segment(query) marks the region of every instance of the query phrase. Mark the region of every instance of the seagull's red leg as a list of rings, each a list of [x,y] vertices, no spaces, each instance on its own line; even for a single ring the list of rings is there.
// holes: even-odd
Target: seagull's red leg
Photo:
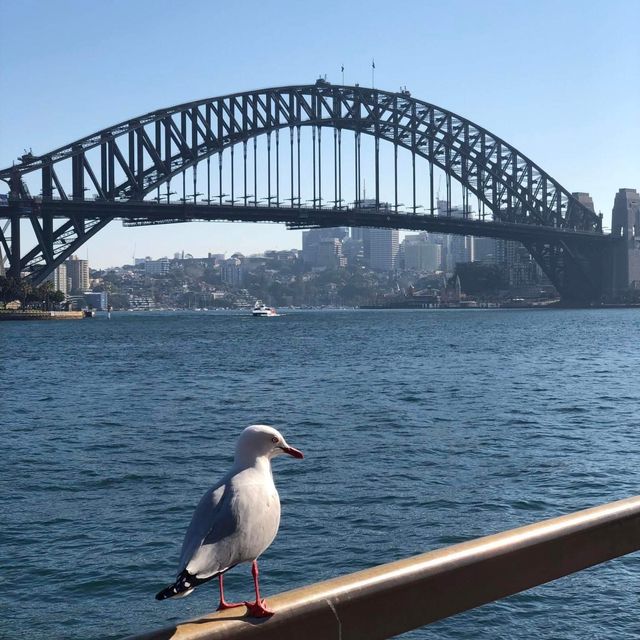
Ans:
[[[219,580],[220,600],[219,605],[217,609],[218,611],[243,606],[244,603],[229,603],[225,601],[224,596],[223,577],[222,573],[218,575]]]
[[[248,611],[248,615],[252,617],[270,617],[274,612],[267,608],[266,601],[260,597],[259,582],[258,578],[259,574],[257,560],[254,560],[252,564],[252,573],[254,584],[256,598],[255,603],[245,602]]]

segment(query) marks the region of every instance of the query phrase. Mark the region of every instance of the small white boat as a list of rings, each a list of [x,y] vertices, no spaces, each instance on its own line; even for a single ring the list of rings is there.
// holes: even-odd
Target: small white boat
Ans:
[[[252,317],[273,317],[278,315],[275,308],[267,306],[260,300],[257,300],[254,305],[252,312]]]

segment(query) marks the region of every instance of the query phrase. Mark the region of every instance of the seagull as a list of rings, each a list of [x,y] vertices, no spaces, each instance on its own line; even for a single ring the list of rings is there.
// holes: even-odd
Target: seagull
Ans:
[[[257,558],[270,546],[278,531],[280,519],[280,505],[278,493],[274,484],[271,467],[272,458],[285,453],[296,458],[303,458],[302,452],[288,445],[284,438],[275,428],[265,425],[252,425],[243,430],[237,441],[233,465],[226,475],[205,493],[197,506],[184,538],[176,581],[155,595],[157,600],[188,596],[197,586],[217,577],[219,582],[220,598],[218,610],[246,606],[251,617],[267,617],[273,614],[260,595]],[[238,564],[251,562],[256,602],[230,603],[224,599],[223,575]]]

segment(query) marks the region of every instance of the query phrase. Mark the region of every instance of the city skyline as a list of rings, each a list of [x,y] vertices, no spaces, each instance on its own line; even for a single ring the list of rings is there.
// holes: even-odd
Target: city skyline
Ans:
[[[105,268],[91,265],[91,270],[105,272],[143,265],[147,274],[167,275],[170,263],[188,261],[211,264],[227,263],[272,257],[276,254],[288,254],[288,259],[296,255],[307,268],[340,269],[360,264],[380,273],[389,273],[407,270],[424,273],[454,273],[458,263],[479,262],[485,264],[512,263],[516,254],[523,254],[528,262],[535,264],[528,252],[519,242],[482,237],[442,234],[434,232],[405,233],[401,241],[397,230],[361,227],[326,227],[302,231],[302,248],[283,249],[266,248],[262,251],[250,254],[234,251],[229,254],[209,252],[205,255],[195,255],[183,250],[160,256],[140,256],[121,264],[115,264]],[[72,261],[87,263],[87,260],[79,260],[76,254],[58,268],[65,268]],[[55,281],[57,270],[48,279]]]
[[[303,30],[289,29],[282,43],[261,30],[259,17],[267,8],[249,2],[255,24],[243,20],[246,9],[212,7],[205,3],[192,3],[189,18],[166,2],[126,5],[129,21],[114,23],[108,17],[123,3],[115,2],[107,8],[69,1],[54,5],[39,1],[4,7],[8,22],[16,26],[2,39],[3,80],[12,90],[0,106],[0,166],[9,166],[27,147],[38,155],[110,124],[168,105],[244,89],[314,81],[320,74],[339,84],[344,66],[344,83],[371,85],[371,59],[376,59],[375,85],[393,91],[404,85],[415,96],[466,116],[522,150],[571,191],[589,192],[609,228],[615,195],[620,187],[637,188],[640,163],[634,151],[640,138],[636,106],[640,100],[637,65],[640,47],[635,39],[614,37],[620,20],[633,24],[640,15],[640,5],[634,2],[592,3],[586,8],[576,1],[556,5],[545,1],[532,8],[495,2],[481,8],[470,2],[456,2],[444,7],[431,3],[406,3],[391,15],[375,3],[339,6],[328,3],[325,13],[313,15],[314,25],[327,35],[321,42],[310,43]],[[287,231],[283,226],[222,223],[202,223],[126,229],[115,221],[78,252],[97,266],[109,266],[115,260],[123,263],[134,255],[170,255],[177,245],[194,254],[262,251],[302,246],[300,231]],[[235,35],[223,31],[215,55],[219,64],[212,66],[209,46],[195,38],[190,54],[173,53],[161,78],[153,73],[143,79],[128,60],[158,46],[161,25],[170,22],[183,31],[195,20],[199,23],[244,23],[241,53],[233,47]],[[470,72],[468,62],[478,49],[477,32],[483,32],[483,42],[500,42],[500,64],[482,66],[482,73]],[[289,23],[303,25],[310,18],[309,10],[294,3],[280,4]],[[368,37],[370,33],[384,33],[402,44],[390,48]],[[46,54],[50,65],[67,71],[59,77],[35,62]],[[81,101],[70,97],[79,82],[84,88]],[[423,65],[425,53],[438,61],[434,68]],[[59,42],[74,38],[73,55]],[[102,33],[96,36],[87,25],[101,23]],[[363,26],[354,33],[348,26],[354,19]],[[47,109],[41,109],[43,92],[47,95]],[[299,48],[300,55],[291,57],[290,49]],[[407,11],[416,18],[407,24]],[[553,6],[554,21],[547,20]],[[143,33],[136,25],[146,24]]]

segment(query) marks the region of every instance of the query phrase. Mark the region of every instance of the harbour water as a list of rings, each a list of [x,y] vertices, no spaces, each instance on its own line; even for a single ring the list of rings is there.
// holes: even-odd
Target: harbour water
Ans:
[[[581,311],[453,310],[449,311],[339,311],[289,312],[277,318],[259,319],[232,312],[118,314],[77,323],[5,323],[1,328],[2,416],[0,637],[15,640],[117,638],[201,615],[216,607],[216,585],[204,585],[186,599],[157,603],[152,596],[174,576],[182,536],[201,493],[230,465],[234,439],[245,425],[260,422],[276,425],[306,456],[303,461],[278,458],[273,467],[284,510],[280,534],[261,562],[262,585],[266,595],[447,545],[640,493],[638,454],[639,353],[640,315],[637,310]],[[640,556],[631,555],[405,635],[414,639],[639,638],[637,610]],[[238,567],[228,574],[228,595],[235,600],[252,595],[249,567]]]

